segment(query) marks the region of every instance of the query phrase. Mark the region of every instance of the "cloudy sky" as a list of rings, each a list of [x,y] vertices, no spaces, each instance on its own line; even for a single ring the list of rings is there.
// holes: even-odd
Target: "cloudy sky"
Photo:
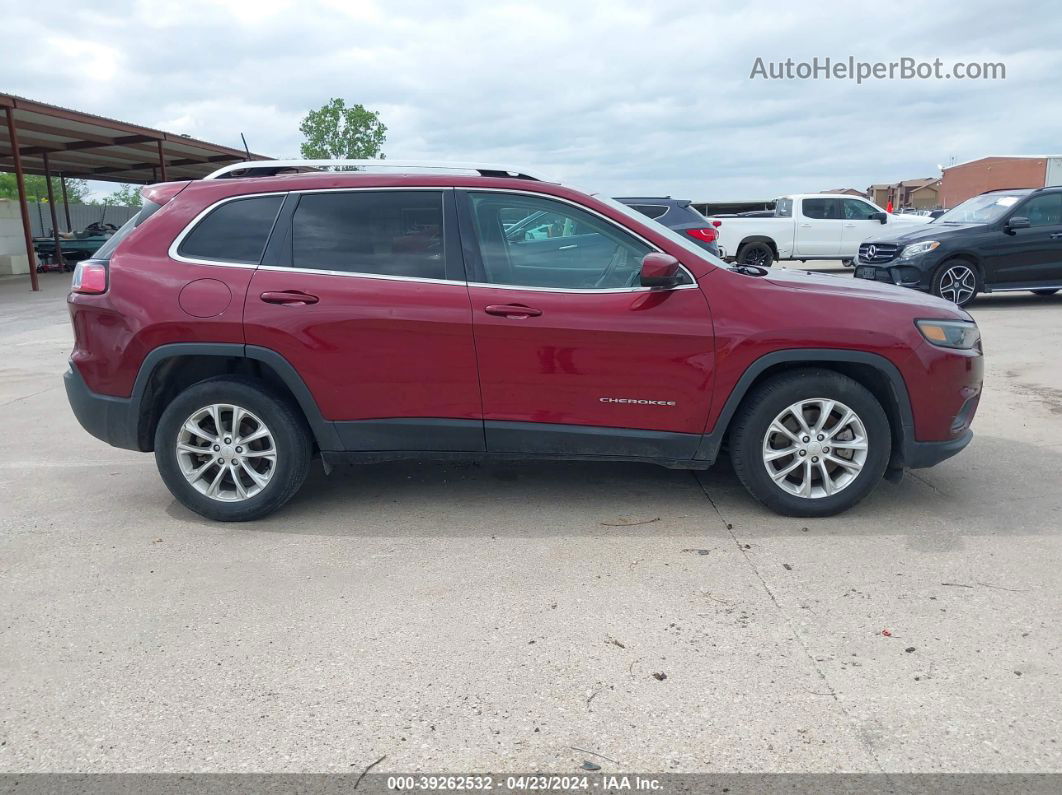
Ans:
[[[747,199],[936,175],[937,165],[992,154],[1062,154],[1062,4],[1055,2],[872,3],[844,2],[707,3],[700,0],[517,2],[502,0],[302,0],[83,2],[0,0],[4,21],[0,90],[238,147],[242,130],[255,152],[297,157],[302,115],[334,96],[378,110],[388,127],[387,157],[512,163],[613,195],[665,193],[698,200]],[[1005,63],[1005,80],[778,80],[749,79],[755,59],[807,61],[816,56],[872,62],[913,59]]]

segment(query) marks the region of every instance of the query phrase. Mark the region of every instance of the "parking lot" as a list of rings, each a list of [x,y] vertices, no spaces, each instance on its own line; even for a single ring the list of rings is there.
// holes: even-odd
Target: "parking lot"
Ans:
[[[151,456],[113,449],[84,433],[69,410],[61,381],[72,340],[64,302],[69,276],[45,274],[40,294],[30,294],[25,278],[0,280],[0,432],[0,606],[0,771],[359,771],[384,756],[373,771],[575,771],[588,759],[608,772],[795,771],[1056,771],[1062,768],[1062,684],[1058,622],[1062,590],[1062,293],[1048,299],[1020,293],[982,297],[971,308],[985,335],[986,381],[972,446],[957,458],[879,488],[854,511],[826,520],[783,519],[753,502],[725,463],[702,474],[635,464],[577,463],[470,464],[398,463],[323,474],[319,466],[291,504],[265,521],[239,525],[211,524],[179,506],[161,483]]]

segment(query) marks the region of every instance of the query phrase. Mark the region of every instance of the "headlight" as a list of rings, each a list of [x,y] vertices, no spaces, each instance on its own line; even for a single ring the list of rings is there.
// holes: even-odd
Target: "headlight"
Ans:
[[[924,241],[912,244],[905,247],[900,254],[900,258],[908,258],[926,253],[935,249],[941,244],[937,241]]]
[[[980,347],[981,336],[978,328],[975,323],[966,321],[938,320],[917,320],[916,324],[924,338],[932,344],[941,347],[965,350],[969,350]]]

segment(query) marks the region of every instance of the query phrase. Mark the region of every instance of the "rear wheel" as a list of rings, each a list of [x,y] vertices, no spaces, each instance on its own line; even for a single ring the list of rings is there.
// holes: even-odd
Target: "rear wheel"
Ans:
[[[1040,289],[1032,290],[1033,294],[1040,296],[1050,296],[1058,292],[1059,292],[1059,288],[1054,288],[1052,289]]]
[[[783,515],[810,517],[830,516],[842,512],[860,502],[881,480],[891,454],[891,435],[887,416],[875,397],[863,386],[847,376],[828,370],[811,369],[781,374],[760,385],[742,404],[731,431],[731,457],[736,474],[749,492],[764,505]]]
[[[765,268],[771,267],[774,260],[774,256],[773,251],[767,243],[759,242],[751,242],[741,246],[736,259],[739,264],[748,265]]]
[[[932,287],[932,293],[961,307],[970,303],[977,296],[979,289],[979,279],[976,271],[970,263],[962,260],[949,260],[941,265],[934,276]]]
[[[208,518],[223,521],[245,521],[260,518],[282,506],[296,493],[308,474],[312,449],[308,428],[294,409],[268,392],[261,382],[235,377],[224,377],[197,383],[178,395],[162,414],[155,435],[155,455],[159,472],[172,494],[189,509]]]

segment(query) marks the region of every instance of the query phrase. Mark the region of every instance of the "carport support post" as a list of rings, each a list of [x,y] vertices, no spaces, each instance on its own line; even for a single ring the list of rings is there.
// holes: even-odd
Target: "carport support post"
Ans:
[[[61,248],[59,227],[55,205],[54,196],[47,152],[43,152],[42,156],[47,188],[47,196],[49,204],[55,250],[55,259],[61,273],[65,270],[65,262]]]
[[[159,158],[160,173],[162,182],[168,181],[167,176],[166,165],[164,155],[163,143],[161,139],[157,141],[158,156]]]
[[[68,194],[64,174],[60,172],[60,182],[66,222],[66,232],[72,232],[72,225],[70,216]]]
[[[20,208],[31,281],[31,288],[34,292],[39,290],[35,252],[33,246],[32,232],[27,204],[25,183],[13,111],[12,107],[6,107],[5,112],[16,177],[16,182],[19,194]]]

